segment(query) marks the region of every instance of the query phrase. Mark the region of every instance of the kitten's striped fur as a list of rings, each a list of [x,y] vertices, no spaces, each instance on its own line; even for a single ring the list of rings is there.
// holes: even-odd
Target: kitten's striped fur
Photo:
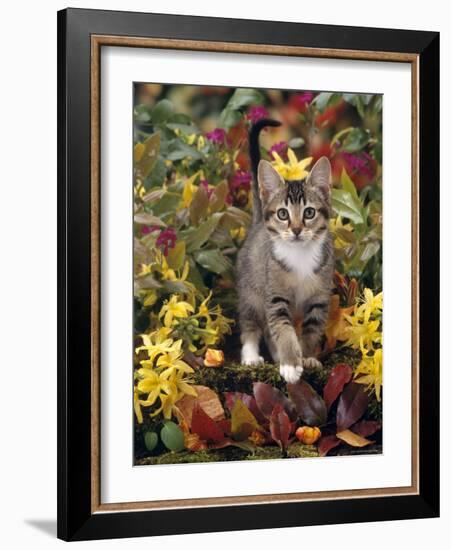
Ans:
[[[268,161],[261,160],[258,140],[260,131],[266,126],[278,126],[280,122],[264,119],[255,124],[250,133],[250,153],[253,170],[253,222],[245,242],[238,256],[237,270],[238,274],[239,309],[242,349],[242,363],[255,364],[263,361],[259,351],[260,340],[264,338],[274,361],[280,363],[280,372],[287,382],[295,383],[300,377],[304,368],[318,364],[314,354],[322,336],[327,318],[334,266],[333,243],[328,226],[330,207],[330,163],[326,157],[319,159],[306,180],[285,182]],[[297,334],[295,326],[303,318],[301,336]]]

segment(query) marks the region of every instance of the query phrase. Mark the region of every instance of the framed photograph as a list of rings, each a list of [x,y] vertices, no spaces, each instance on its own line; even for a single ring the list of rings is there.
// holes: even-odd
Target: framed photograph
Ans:
[[[431,32],[70,9],[58,13],[58,198],[59,204],[58,537],[75,540],[433,517],[439,515],[439,361],[438,357],[439,171],[439,34]]]

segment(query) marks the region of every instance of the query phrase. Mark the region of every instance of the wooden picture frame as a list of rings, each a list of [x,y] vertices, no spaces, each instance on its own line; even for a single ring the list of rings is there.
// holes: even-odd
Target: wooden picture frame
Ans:
[[[67,540],[77,540],[370,521],[435,517],[439,514],[439,298],[438,292],[439,254],[439,33],[430,32],[239,20],[76,9],[67,9],[58,13],[58,398],[58,537]],[[298,495],[288,494],[134,503],[102,504],[100,500],[100,407],[99,403],[100,349],[100,125],[100,50],[108,45],[181,50],[246,53],[339,59],[403,62],[412,65],[412,135],[412,344],[412,482],[410,487],[323,492]]]

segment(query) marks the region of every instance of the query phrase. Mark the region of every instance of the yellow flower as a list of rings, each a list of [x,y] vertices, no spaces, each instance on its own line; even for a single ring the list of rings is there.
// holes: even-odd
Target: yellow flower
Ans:
[[[171,327],[173,323],[174,318],[185,318],[189,316],[189,312],[193,313],[194,309],[192,305],[185,301],[178,301],[177,295],[172,295],[169,301],[166,301],[162,307],[159,314],[159,318],[164,317],[164,323],[165,327]]]
[[[182,341],[180,340],[175,343],[175,344],[171,350],[164,353],[159,356],[156,364],[157,368],[163,368],[166,370],[162,374],[166,380],[170,374],[175,371],[179,371],[188,374],[195,371],[186,363],[181,359],[182,355],[181,346]]]
[[[136,348],[135,352],[138,353],[144,349],[148,354],[149,359],[141,361],[142,365],[149,368],[152,368],[155,358],[159,355],[170,351],[174,349],[180,350],[180,346],[178,343],[174,344],[172,339],[167,337],[171,331],[171,329],[163,327],[156,331],[149,334],[150,335],[144,334],[140,335],[144,345]]]
[[[380,401],[380,394],[382,383],[382,348],[375,349],[373,356],[369,356],[367,350],[361,347],[362,355],[362,359],[355,371],[354,375],[356,383],[365,384],[370,389],[374,388],[377,400]]]
[[[344,240],[337,235],[337,228],[338,230],[342,229],[351,232],[355,231],[353,227],[350,223],[343,224],[341,217],[337,215],[337,217],[330,220],[330,228],[331,232],[335,235],[334,245],[336,249],[342,249],[346,247],[349,243]]]
[[[145,292],[145,296],[143,301],[143,305],[146,307],[150,307],[154,305],[158,299],[158,295],[156,291],[152,289]]]
[[[169,394],[173,389],[167,379],[153,370],[145,368],[142,368],[137,371],[138,378],[140,379],[137,385],[138,392],[148,394],[146,399],[139,402],[143,406],[150,406],[154,404],[159,397],[161,397],[162,392]]]
[[[199,306],[198,311],[198,315],[206,317],[208,319],[210,319],[210,313],[207,305],[212,296],[212,291],[210,291],[209,295],[203,300]]]
[[[382,298],[383,296],[381,292],[375,296],[370,288],[364,288],[364,298],[362,304],[357,309],[356,315],[363,317],[364,321],[367,323],[371,315],[377,315],[381,313],[382,309]]]
[[[160,397],[161,406],[157,409],[151,414],[152,417],[156,416],[162,412],[165,419],[170,419],[172,416],[172,410],[178,398],[177,391],[169,394],[161,394]]]
[[[198,150],[200,150],[204,148],[205,146],[205,139],[201,134],[198,138],[197,145]]]
[[[297,180],[306,178],[309,173],[306,169],[312,162],[313,158],[309,157],[302,160],[298,160],[294,152],[291,148],[288,148],[288,162],[285,163],[279,155],[275,152],[272,153],[275,159],[272,164],[277,172],[286,180]]]
[[[134,391],[134,411],[138,422],[140,425],[143,421],[143,417],[141,409],[141,404],[139,398],[139,392],[137,388],[135,386]]]
[[[168,381],[176,390],[178,392],[177,401],[183,397],[183,395],[187,394],[197,398],[197,393],[195,389],[191,386],[188,379],[184,378],[184,373],[179,370],[173,370],[168,373],[169,369],[162,373],[162,376],[165,376],[168,380]]]
[[[184,186],[182,196],[182,201],[179,207],[181,209],[189,207],[191,203],[192,199],[198,188],[194,183],[200,172],[197,172],[189,178],[184,182]]]

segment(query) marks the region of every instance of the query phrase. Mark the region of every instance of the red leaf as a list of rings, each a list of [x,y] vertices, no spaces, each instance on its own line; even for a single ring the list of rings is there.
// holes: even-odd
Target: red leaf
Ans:
[[[325,424],[327,420],[327,409],[324,401],[320,395],[305,381],[301,379],[300,383],[287,385],[289,395],[296,407],[299,416],[308,426],[320,426]]]
[[[270,418],[273,411],[276,405],[280,405],[286,413],[291,421],[298,419],[298,414],[294,405],[281,391],[268,384],[260,382],[253,383],[253,390],[256,402],[259,409],[266,418]]]
[[[288,442],[292,427],[292,424],[287,414],[280,404],[276,404],[270,416],[270,430],[272,438],[278,443],[282,450],[282,451],[286,451],[288,444]]]
[[[196,404],[193,410],[191,424],[191,432],[197,434],[202,440],[216,443],[222,441],[224,438],[224,431],[213,419],[206,414],[200,406]]]
[[[352,382],[351,381],[345,388],[339,399],[337,410],[336,423],[337,421],[337,432],[344,431],[360,419],[368,407],[369,397],[363,385]]]
[[[344,386],[351,380],[352,370],[350,366],[346,364],[337,364],[332,370],[324,387],[323,394],[326,405],[328,410],[343,390]]]
[[[367,437],[372,435],[381,429],[381,423],[376,421],[365,420],[361,420],[356,424],[352,427],[352,431],[363,437]]]
[[[318,443],[318,451],[320,456],[323,457],[327,455],[329,451],[338,446],[342,442],[334,435],[328,435],[321,438]]]
[[[240,399],[246,406],[254,416],[260,425],[265,424],[267,420],[258,407],[257,403],[254,397],[248,394],[239,392],[225,392],[224,395],[225,395],[226,405],[230,412],[231,412],[235,403],[237,399]]]

